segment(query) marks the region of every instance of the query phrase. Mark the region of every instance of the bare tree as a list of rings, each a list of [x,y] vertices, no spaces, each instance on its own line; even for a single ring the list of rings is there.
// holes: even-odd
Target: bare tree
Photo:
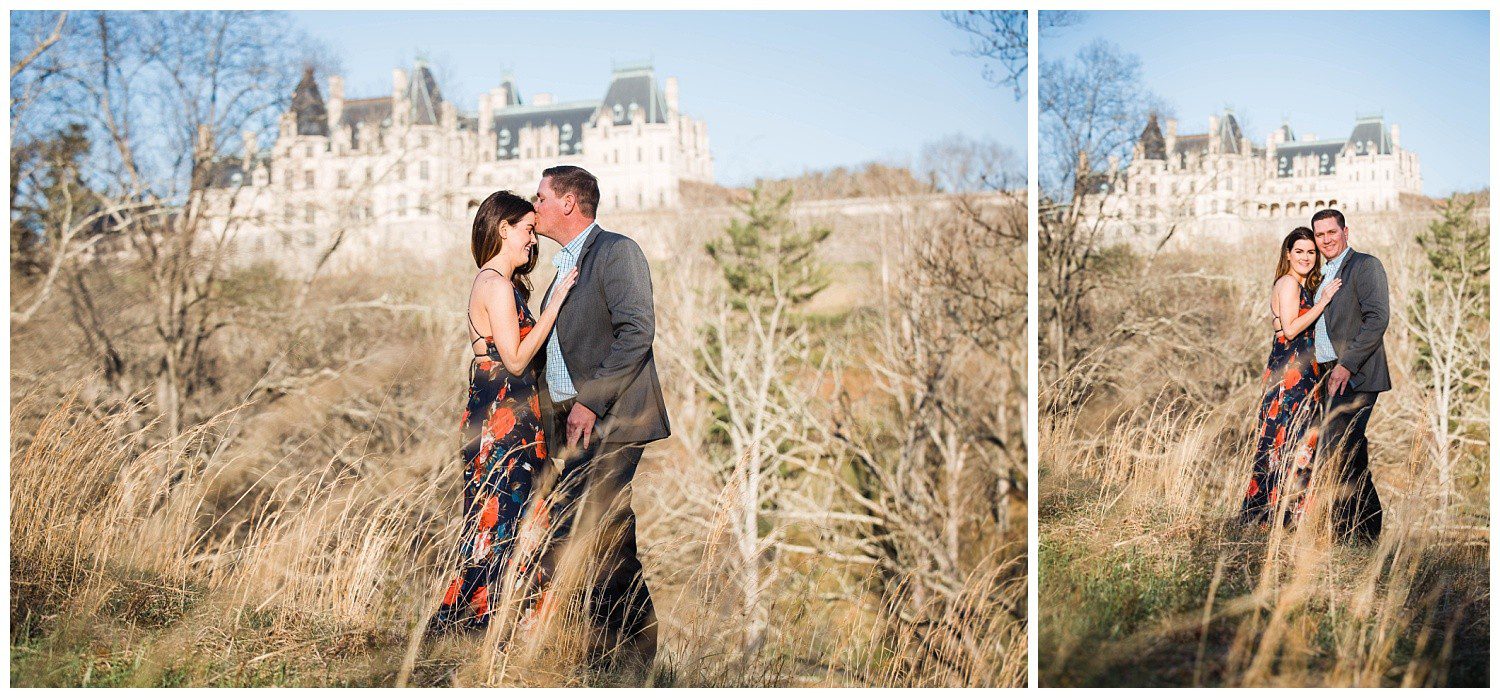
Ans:
[[[1120,187],[1119,169],[1100,172],[1101,163],[1126,161],[1138,130],[1158,99],[1141,86],[1139,59],[1100,39],[1082,48],[1070,61],[1047,61],[1042,64],[1039,101],[1042,161],[1042,192],[1038,224],[1040,318],[1046,338],[1041,359],[1050,383],[1060,379],[1078,353],[1070,341],[1079,326],[1085,298],[1099,286],[1094,270],[1102,255],[1106,229],[1103,214],[1106,198]]]
[[[141,358],[142,368],[152,376],[163,426],[169,434],[180,433],[189,414],[188,399],[211,381],[210,339],[229,323],[219,295],[226,269],[223,251],[231,231],[212,227],[208,200],[217,165],[243,131],[263,129],[289,92],[296,41],[287,18],[277,13],[227,12],[91,12],[67,24],[68,69],[62,74],[71,117],[86,125],[98,146],[87,159],[85,178],[104,203],[100,210],[129,209],[112,218],[123,265],[105,276],[127,271],[141,274],[144,296],[133,301],[148,314],[149,350]],[[119,348],[129,327],[98,307],[97,274],[69,273],[75,321],[89,343]],[[128,388],[115,373],[117,390]]]
[[[1072,59],[1043,61],[1039,77],[1040,173],[1044,193],[1055,199],[1064,200],[1076,195],[1083,184],[1077,177],[1080,171],[1091,172],[1113,158],[1128,160],[1131,145],[1150,111],[1165,112],[1158,99],[1143,86],[1139,58],[1100,38],[1081,48]]]
[[[1028,23],[1027,10],[966,10],[942,12],[948,22],[969,35],[971,47],[965,54],[986,61],[983,70],[984,78],[997,86],[1010,84],[1018,100],[1025,94],[1025,78],[1028,61]],[[1066,11],[1047,11],[1039,15],[1039,32],[1044,37],[1054,29],[1072,25],[1077,22],[1078,14]]]
[[[1450,199],[1439,210],[1440,218],[1417,236],[1416,243],[1424,250],[1426,263],[1418,275],[1407,315],[1416,341],[1416,376],[1425,383],[1432,403],[1425,411],[1429,457],[1437,469],[1439,499],[1436,510],[1440,518],[1448,520],[1458,499],[1460,471],[1465,462],[1482,464],[1482,455],[1476,458],[1472,450],[1484,451],[1488,424],[1487,403],[1489,228],[1474,215],[1475,202]]]

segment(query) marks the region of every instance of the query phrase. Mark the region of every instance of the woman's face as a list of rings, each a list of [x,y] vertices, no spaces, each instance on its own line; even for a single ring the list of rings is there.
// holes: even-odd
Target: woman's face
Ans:
[[[502,254],[515,266],[519,267],[529,261],[531,250],[536,244],[534,228],[536,218],[535,213],[527,213],[515,226],[508,226],[502,221],[502,231],[505,236],[502,246]]]
[[[1317,261],[1317,250],[1313,240],[1299,239],[1293,242],[1292,248],[1287,253],[1291,269],[1301,277],[1306,277],[1311,273]]]

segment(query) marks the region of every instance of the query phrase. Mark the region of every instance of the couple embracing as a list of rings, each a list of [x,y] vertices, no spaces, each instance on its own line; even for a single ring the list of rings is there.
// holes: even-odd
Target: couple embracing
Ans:
[[[461,568],[449,584],[428,630],[486,627],[507,598],[525,598],[523,624],[552,613],[565,602],[548,596],[565,550],[576,542],[582,546],[591,661],[627,663],[648,671],[656,651],[656,615],[637,554],[630,484],[646,443],[669,436],[667,415],[651,351],[655,325],[650,271],[637,242],[597,225],[598,180],[583,168],[562,165],[544,170],[532,202],[506,190],[491,194],[477,209],[472,232],[472,252],[479,269],[468,301],[472,359],[463,430],[464,525],[460,543]],[[528,277],[537,262],[537,234],[563,245],[553,258],[557,273],[535,318],[527,305],[532,288]],[[535,489],[543,472],[556,476],[550,497]],[[580,564],[579,554],[569,553],[568,564]]]
[[[1378,258],[1350,248],[1344,214],[1325,208],[1312,216],[1312,228],[1297,227],[1282,241],[1271,301],[1274,335],[1264,381],[1252,475],[1242,504],[1241,519],[1251,524],[1296,523],[1319,493],[1313,491],[1313,472],[1322,469],[1328,473],[1317,481],[1332,485],[1331,515],[1334,532],[1343,540],[1370,543],[1379,538],[1383,511],[1370,473],[1366,428],[1379,393],[1391,388],[1383,341],[1390,315],[1387,276]]]

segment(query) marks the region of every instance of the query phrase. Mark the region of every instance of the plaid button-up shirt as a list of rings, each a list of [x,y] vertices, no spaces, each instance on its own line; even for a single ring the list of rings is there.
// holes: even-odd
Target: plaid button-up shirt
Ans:
[[[546,358],[545,373],[552,400],[558,403],[576,397],[577,393],[564,360],[555,324],[546,344]],[[585,242],[597,227],[596,223],[591,225],[551,257],[556,271],[554,285],[576,267],[579,254]],[[552,289],[549,289],[544,305],[549,301]]]

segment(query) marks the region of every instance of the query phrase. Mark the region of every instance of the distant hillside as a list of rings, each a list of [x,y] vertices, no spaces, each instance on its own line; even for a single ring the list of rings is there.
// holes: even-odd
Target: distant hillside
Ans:
[[[796,200],[805,201],[907,195],[932,193],[936,190],[932,185],[922,182],[907,168],[875,163],[868,163],[858,168],[837,167],[833,169],[807,172],[796,177],[773,179],[761,179],[756,182],[774,191],[781,191],[788,187],[794,188]],[[681,187],[683,205],[690,208],[721,206],[742,202],[748,199],[748,188],[733,188],[697,182],[683,181]]]

